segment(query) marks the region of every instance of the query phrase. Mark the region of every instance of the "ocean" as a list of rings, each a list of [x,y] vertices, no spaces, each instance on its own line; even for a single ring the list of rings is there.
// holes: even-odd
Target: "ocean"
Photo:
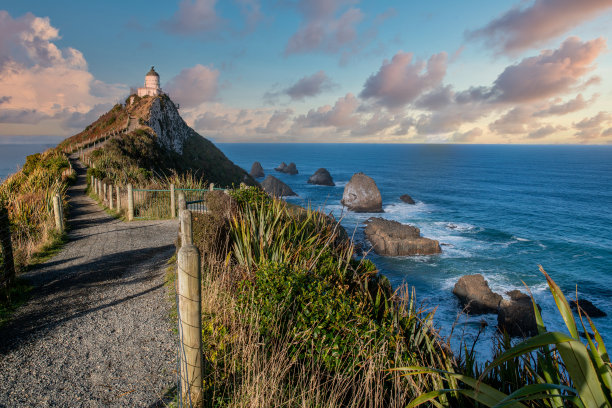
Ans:
[[[2,181],[15,172],[25,164],[26,156],[44,151],[45,150],[56,145],[57,144],[0,144],[0,181]]]
[[[542,308],[543,319],[549,330],[566,331],[538,265],[542,266],[561,287],[568,298],[585,297],[611,316],[593,319],[599,331],[612,343],[612,146],[440,145],[332,144],[219,144],[221,148],[231,160],[248,171],[254,161],[260,161],[266,174],[272,174],[289,185],[299,196],[287,201],[331,212],[357,241],[364,241],[363,222],[373,215],[418,226],[423,236],[439,240],[443,251],[442,255],[390,258],[370,253],[369,257],[397,288],[402,282],[415,287],[418,301],[431,308],[437,307],[435,323],[445,337],[454,327],[452,344],[456,345],[463,336],[468,342],[475,337],[482,319],[489,323],[476,350],[481,358],[490,358],[490,338],[496,330],[497,316],[492,314],[459,318],[460,305],[451,290],[461,275],[478,273],[483,274],[492,289],[501,294],[513,289],[525,290],[523,283],[527,284]],[[343,212],[340,202],[344,187],[354,173],[361,171],[373,178],[382,193],[384,214],[360,214]],[[329,170],[337,187],[307,185],[307,180],[320,166]],[[292,176],[273,171],[282,162],[296,162],[299,174]],[[407,193],[416,201],[416,205],[405,204],[398,197]]]

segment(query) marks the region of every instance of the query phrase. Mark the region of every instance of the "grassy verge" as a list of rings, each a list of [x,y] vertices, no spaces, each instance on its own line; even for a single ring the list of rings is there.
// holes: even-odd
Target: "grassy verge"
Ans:
[[[6,293],[2,294],[2,301],[0,301],[0,327],[2,327],[8,320],[14,311],[20,306],[27,301],[30,292],[32,288],[24,279],[17,278],[13,286],[10,287]]]

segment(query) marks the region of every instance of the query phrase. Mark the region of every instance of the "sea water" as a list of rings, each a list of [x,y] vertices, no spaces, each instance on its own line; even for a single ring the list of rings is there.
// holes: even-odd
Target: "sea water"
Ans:
[[[266,174],[271,174],[288,184],[299,195],[287,201],[333,213],[357,242],[364,242],[364,221],[373,216],[387,218],[419,227],[423,236],[439,240],[443,251],[441,255],[408,257],[383,257],[370,252],[369,257],[397,288],[402,282],[415,287],[418,301],[431,308],[437,307],[435,322],[442,335],[447,336],[453,331],[453,345],[463,337],[469,343],[477,334],[483,319],[488,325],[477,348],[480,357],[490,358],[490,339],[496,329],[497,317],[493,314],[459,318],[460,305],[451,290],[461,275],[481,273],[493,290],[503,295],[512,288],[526,291],[524,284],[528,286],[542,309],[543,318],[549,330],[566,331],[538,265],[542,265],[563,290],[568,298],[585,297],[611,316],[593,319],[599,331],[612,343],[612,146],[431,145],[315,144],[220,144],[221,148],[231,160],[248,171],[254,161],[260,161]],[[344,211],[340,203],[345,185],[355,172],[363,172],[374,179],[381,191],[384,214],[358,214]],[[336,183],[335,187],[308,185],[307,180],[320,166],[328,169]],[[282,162],[296,162],[299,174],[289,175],[273,171]],[[416,201],[415,205],[403,203],[399,197],[407,193]]]

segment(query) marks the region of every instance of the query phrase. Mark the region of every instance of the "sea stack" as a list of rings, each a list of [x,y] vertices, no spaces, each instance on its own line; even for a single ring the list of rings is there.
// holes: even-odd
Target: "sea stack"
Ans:
[[[311,176],[310,176],[307,182],[310,184],[320,185],[327,186],[335,186],[333,179],[328,170],[324,168],[320,168]]]
[[[409,225],[402,224],[396,221],[388,220],[380,218],[370,218],[367,222],[365,230],[365,235],[372,245],[377,254],[385,256],[401,256],[428,255],[437,254],[442,252],[438,241],[432,239],[421,237],[419,228]]]
[[[341,203],[350,210],[356,212],[383,212],[382,205],[382,198],[379,190],[373,179],[361,172],[360,172],[353,175],[351,179],[345,187]]]
[[[502,300],[502,296],[492,291],[487,282],[481,274],[475,274],[462,276],[455,285],[452,292],[457,296],[467,312],[473,314],[496,313]]]
[[[286,184],[272,175],[268,175],[262,183],[261,181],[261,185],[265,192],[271,195],[276,197],[289,196],[296,196],[297,194]]]
[[[265,174],[260,162],[256,161],[255,161],[252,166],[249,174],[254,178],[260,178],[265,176]]]

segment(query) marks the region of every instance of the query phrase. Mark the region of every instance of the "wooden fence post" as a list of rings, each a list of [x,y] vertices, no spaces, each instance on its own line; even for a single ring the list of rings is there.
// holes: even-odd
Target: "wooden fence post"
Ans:
[[[102,181],[98,179],[98,183],[97,181],[98,187],[98,198],[100,199],[104,198],[102,196],[103,192],[102,185]]]
[[[132,221],[134,218],[134,203],[133,188],[131,183],[130,182],[127,186],[127,196],[128,216],[128,221]]]
[[[117,184],[116,189],[116,205],[117,211],[121,211],[121,203],[120,192],[120,188]]]
[[[213,191],[214,189],[214,183],[210,183],[209,187],[209,191]]]
[[[0,276],[0,290],[3,285],[5,289],[11,286],[15,277],[15,271],[11,237],[9,215],[7,210],[3,203],[0,203],[0,244],[2,248],[3,260],[3,270]]]
[[[114,188],[112,184],[109,184],[108,189],[108,195],[109,207],[112,211],[113,207],[113,192]]]
[[[181,226],[181,247],[178,252],[178,277],[179,321],[180,373],[180,390],[183,402],[189,401],[191,407],[201,407],[203,394],[202,385],[203,371],[202,339],[201,318],[201,278],[200,257],[198,249],[193,245],[192,226],[192,213],[188,210],[180,210],[179,215]]]
[[[175,194],[175,186],[172,182],[170,185],[170,208],[171,218],[175,218],[176,216]]]
[[[107,184],[104,182],[103,181],[102,188],[103,193],[102,196],[102,200],[103,202],[107,201]]]
[[[61,205],[61,200],[59,194],[56,194],[53,198],[53,202],[54,214],[56,229],[61,233],[63,233],[62,210]]]
[[[184,192],[182,190],[178,195],[178,203],[179,213],[180,215],[180,210],[184,210],[187,209],[186,204],[186,197]]]

